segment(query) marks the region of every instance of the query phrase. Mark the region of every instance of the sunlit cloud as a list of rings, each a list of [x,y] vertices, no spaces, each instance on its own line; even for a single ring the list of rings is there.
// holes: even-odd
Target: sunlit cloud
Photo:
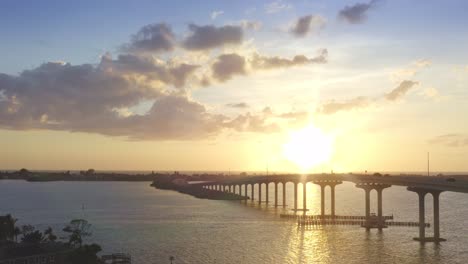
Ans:
[[[224,14],[224,11],[220,10],[215,11],[211,12],[210,16],[212,20],[214,20],[221,15]]]
[[[265,5],[265,12],[269,14],[272,14],[280,12],[284,10],[291,9],[292,7],[292,5],[282,0],[276,0]]]

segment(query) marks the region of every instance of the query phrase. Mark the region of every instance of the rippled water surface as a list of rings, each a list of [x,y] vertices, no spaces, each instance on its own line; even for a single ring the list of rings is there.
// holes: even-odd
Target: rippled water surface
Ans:
[[[279,213],[289,210],[256,205],[251,203],[203,200],[171,191],[156,190],[147,183],[109,182],[62,182],[34,183],[0,180],[0,214],[10,213],[20,219],[20,224],[31,223],[42,229],[50,225],[58,231],[71,219],[84,217],[93,224],[93,241],[102,245],[105,253],[122,251],[130,253],[136,264],[169,263],[168,257],[174,255],[177,263],[394,263],[468,263],[468,194],[442,193],[440,205],[441,217],[441,236],[449,240],[438,246],[431,243],[422,246],[411,239],[419,234],[417,228],[390,227],[380,232],[373,230],[367,232],[358,226],[330,226],[307,230],[298,228],[294,222],[285,221],[279,218]],[[393,187],[384,191],[383,197],[384,215],[394,214],[396,221],[418,221],[417,195],[401,187]],[[364,215],[364,192],[348,182],[336,187],[336,213],[340,215]],[[309,214],[318,214],[320,209],[320,189],[309,182],[307,186],[307,205],[310,210]],[[432,197],[426,196],[426,220],[432,223]],[[287,204],[292,205],[293,184],[287,184]],[[376,195],[374,191],[371,195],[372,211],[376,211]],[[274,201],[274,188],[270,185],[270,202]],[[298,206],[302,208],[302,195],[300,190]],[[327,189],[327,210],[329,210],[329,190]],[[278,201],[282,201],[280,184]],[[432,228],[426,232],[431,236]]]

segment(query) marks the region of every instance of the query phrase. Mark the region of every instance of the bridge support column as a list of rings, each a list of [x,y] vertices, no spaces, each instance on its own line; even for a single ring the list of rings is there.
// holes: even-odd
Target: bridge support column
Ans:
[[[370,182],[365,182],[356,184],[356,187],[363,189],[365,192],[365,206],[366,210],[365,223],[363,226],[368,230],[371,228],[377,228],[380,230],[387,227],[385,225],[385,220],[383,216],[382,201],[382,195],[383,189],[390,187],[392,185]],[[378,197],[378,216],[371,216],[370,211],[370,192],[375,189],[377,191]]]
[[[325,214],[325,185],[322,184],[320,185],[321,189],[321,213],[322,219],[324,218]]]
[[[284,181],[282,184],[282,195],[283,203],[283,207],[286,207],[286,184]]]
[[[297,182],[294,182],[294,209],[296,213],[297,211],[297,200],[298,196],[297,192],[298,184]]]
[[[440,236],[439,219],[439,200],[440,192],[436,192],[435,194],[434,192],[432,193],[433,197],[433,211],[434,217],[433,215],[434,221],[434,239],[438,241],[440,240]]]
[[[303,205],[304,215],[306,214],[307,206],[307,197],[306,190],[307,182],[303,182]]]
[[[254,196],[255,198],[254,193],[254,183],[252,183],[251,186],[251,200],[254,201]]]
[[[419,208],[419,237],[413,239],[422,243],[429,242],[433,242],[437,243],[442,242],[447,240],[440,237],[439,202],[439,196],[442,191],[440,190],[426,189],[414,187],[408,187],[407,190],[415,192],[418,194]],[[433,204],[434,222],[433,226],[434,230],[434,237],[426,237],[425,230],[426,226],[425,219],[425,197],[427,193],[431,193],[433,197]]]
[[[269,182],[267,182],[266,184],[265,182],[266,190],[266,197],[265,201],[267,205],[269,202]]]
[[[331,217],[334,218],[335,218],[335,186],[336,186],[335,184],[331,184],[330,186],[331,194]]]
[[[418,193],[419,201],[419,237],[420,241],[424,241],[425,239],[425,197],[426,193],[420,192]]]
[[[365,209],[366,225],[366,229],[369,230],[370,228],[370,193],[371,189],[369,188],[365,188]]]
[[[275,198],[274,203],[275,209],[278,205],[278,182],[274,182],[275,190]]]
[[[244,184],[244,196],[247,197],[248,197],[247,190],[248,186],[247,188],[247,184]],[[246,200],[247,202],[247,199]]]
[[[263,184],[259,183],[258,186],[258,193],[259,191],[258,198],[258,203],[261,204],[262,197],[261,196],[262,187],[260,186]]]
[[[229,192],[232,193],[233,193],[233,187],[236,188],[232,185],[229,185]]]
[[[332,218],[335,218],[335,186],[342,183],[342,181],[334,179],[332,180],[314,180],[313,183],[320,186],[321,202],[321,218],[324,219],[326,214],[325,210],[325,190],[326,186],[330,186],[331,194],[330,192],[331,198],[331,212],[330,214]]]
[[[383,189],[377,189],[377,193],[378,197],[377,196],[378,204],[378,215],[379,225],[379,229],[381,229],[384,222],[383,215],[383,206],[382,195]]]

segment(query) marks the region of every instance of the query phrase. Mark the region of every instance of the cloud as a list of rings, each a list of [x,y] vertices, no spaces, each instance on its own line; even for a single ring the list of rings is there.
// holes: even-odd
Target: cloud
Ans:
[[[102,122],[118,118],[113,110],[137,105],[142,99],[153,99],[160,96],[161,92],[144,83],[139,82],[123,76],[107,72],[99,67],[86,64],[73,66],[69,64],[57,63],[46,63],[34,69],[24,71],[18,76],[14,76],[2,74],[0,78],[0,88],[4,95],[4,100],[0,102],[0,126],[4,128],[17,129],[45,128],[52,129],[68,129],[73,130],[74,127],[87,126],[87,123],[98,119]]]
[[[239,108],[243,109],[245,108],[249,108],[249,105],[248,104],[244,102],[239,102],[241,103],[230,103],[225,105],[228,107],[235,108]]]
[[[242,20],[241,19],[240,23],[239,23],[242,28],[246,30],[253,30],[257,31],[261,29],[262,27],[262,23],[260,21]]]
[[[225,13],[223,12],[225,11],[220,10],[218,11],[213,11],[210,15],[211,19],[214,20],[219,16]]]
[[[209,113],[204,105],[189,99],[185,96],[169,95],[160,97],[156,100],[147,114],[140,116],[135,116],[128,118],[120,128],[120,134],[127,135],[132,139],[163,140],[182,140],[205,139],[217,135],[224,127],[224,122],[227,118],[222,115],[218,115]]]
[[[292,58],[294,59],[289,59],[278,57],[269,57],[263,56],[256,54],[254,54],[251,60],[251,65],[254,70],[265,69],[285,68],[299,65],[303,65],[313,63],[327,63],[328,51],[325,49],[321,49],[316,57],[312,58],[308,58],[304,55],[297,55]]]
[[[435,144],[444,145],[450,147],[463,147],[468,146],[468,135],[458,134],[455,133],[451,134],[446,134],[435,137],[427,141],[431,144]]]
[[[220,27],[212,26],[213,25],[199,26],[194,24],[190,24],[189,29],[191,33],[183,42],[183,48],[190,50],[205,50],[220,47],[227,45],[237,45],[242,43],[243,37],[243,32],[241,27],[239,26],[228,25]]]
[[[219,81],[226,81],[230,79],[235,75],[246,75],[246,65],[245,58],[237,54],[233,53],[231,54],[226,54],[220,55],[212,66],[212,73],[213,77]]]
[[[324,18],[322,16],[318,15],[308,15],[299,18],[290,30],[291,33],[297,37],[303,37],[307,35],[312,32],[316,32],[324,27],[326,22]]]
[[[46,63],[31,70],[24,71],[18,76],[0,74],[0,89],[4,97],[0,102],[0,127],[4,129],[24,130],[39,129],[74,131],[126,137],[130,139],[173,140],[183,140],[205,138],[217,134],[225,128],[224,123],[228,119],[222,115],[209,113],[204,105],[190,99],[186,96],[162,92],[150,86],[115,72],[109,72],[107,68],[87,64],[74,66],[69,64],[55,63]],[[147,113],[141,114],[132,113],[129,108],[136,106],[143,101],[155,101]]]
[[[178,65],[173,65],[163,62],[158,61],[150,56],[145,56],[129,54],[121,54],[115,60],[108,54],[107,54],[101,58],[100,68],[107,72],[117,73],[123,75],[133,74],[138,76],[135,77],[143,77],[149,80],[156,80],[167,85],[172,85],[178,88],[184,87],[188,79],[200,65],[195,65],[183,63]]]
[[[302,112],[274,113],[268,107],[260,113],[246,113],[233,117],[209,112],[209,107],[190,98],[187,89],[191,84],[200,85],[209,85],[213,81],[224,82],[237,75],[245,75],[261,70],[280,68],[313,63],[325,63],[327,59],[327,51],[322,49],[316,57],[309,58],[303,55],[297,55],[291,59],[256,55],[256,59],[233,53],[214,56],[210,53],[191,53],[183,49],[174,54],[164,54],[164,60],[155,56],[156,52],[166,53],[173,50],[179,45],[188,50],[203,50],[242,43],[242,28],[258,29],[260,22],[250,21],[237,26],[205,26],[189,25],[190,33],[181,43],[177,43],[176,38],[169,26],[163,23],[144,26],[120,49],[122,53],[114,57],[108,53],[103,55],[97,64],[84,64],[74,65],[63,62],[49,62],[14,75],[0,73],[0,129],[23,130],[38,129],[93,133],[112,136],[119,136],[136,140],[187,140],[211,137],[230,129],[237,131],[264,132],[279,131],[284,123],[293,124],[303,121],[307,113]],[[242,103],[226,105],[239,109],[247,109],[249,105]],[[254,70],[253,63],[257,66]],[[143,104],[145,110],[141,110]]]
[[[367,3],[357,3],[353,5],[349,6],[345,6],[342,10],[339,11],[338,17],[343,20],[351,24],[356,24],[364,22],[367,18],[367,14],[366,13],[371,9],[375,7],[378,2],[378,0],[373,0]]]
[[[418,82],[408,80],[402,82],[395,88],[388,93],[384,95],[380,98],[372,98],[364,96],[359,96],[347,101],[338,101],[332,100],[321,105],[317,110],[318,113],[327,115],[328,114],[334,114],[338,112],[345,111],[349,111],[368,107],[372,105],[382,99],[388,102],[392,102],[402,98],[406,95],[408,91],[418,84]]]
[[[372,102],[373,101],[368,98],[363,96],[359,96],[350,100],[342,102],[338,102],[334,100],[328,102],[322,105],[319,110],[319,113],[328,115],[329,114],[333,114],[342,111],[347,111],[365,107],[369,106]]]
[[[277,13],[284,10],[291,9],[292,7],[292,5],[288,3],[285,3],[285,1],[279,0],[275,1],[274,1],[265,5],[265,12],[269,14]]]
[[[417,82],[407,80],[400,82],[400,85],[384,96],[386,100],[391,101],[395,101],[401,98],[411,89],[419,83]]]
[[[284,126],[286,121],[286,127],[291,127],[297,125],[303,125],[308,118],[308,113],[304,112],[296,112],[278,113],[274,113],[270,107],[265,107],[261,112],[257,113],[253,113],[248,112],[244,114],[239,115],[231,120],[226,122],[225,123],[225,127],[240,132],[272,133],[279,132],[283,130],[283,124]]]
[[[398,70],[393,73],[391,77],[395,80],[399,80],[411,78],[413,77],[419,72],[423,69],[428,67],[432,65],[432,61],[425,59],[421,59],[413,62],[409,65],[404,68]]]
[[[175,37],[171,29],[167,24],[163,23],[153,24],[147,25],[140,29],[136,34],[132,36],[130,43],[124,45],[122,49],[125,51],[134,52],[165,52],[173,50],[176,42]]]

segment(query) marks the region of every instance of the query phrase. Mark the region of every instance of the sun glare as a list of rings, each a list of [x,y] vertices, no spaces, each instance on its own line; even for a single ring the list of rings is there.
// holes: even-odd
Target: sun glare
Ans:
[[[304,129],[290,133],[288,142],[284,145],[283,149],[284,157],[295,164],[301,171],[305,171],[329,162],[331,158],[333,148],[332,139],[331,137],[325,134],[319,129],[312,124]]]

